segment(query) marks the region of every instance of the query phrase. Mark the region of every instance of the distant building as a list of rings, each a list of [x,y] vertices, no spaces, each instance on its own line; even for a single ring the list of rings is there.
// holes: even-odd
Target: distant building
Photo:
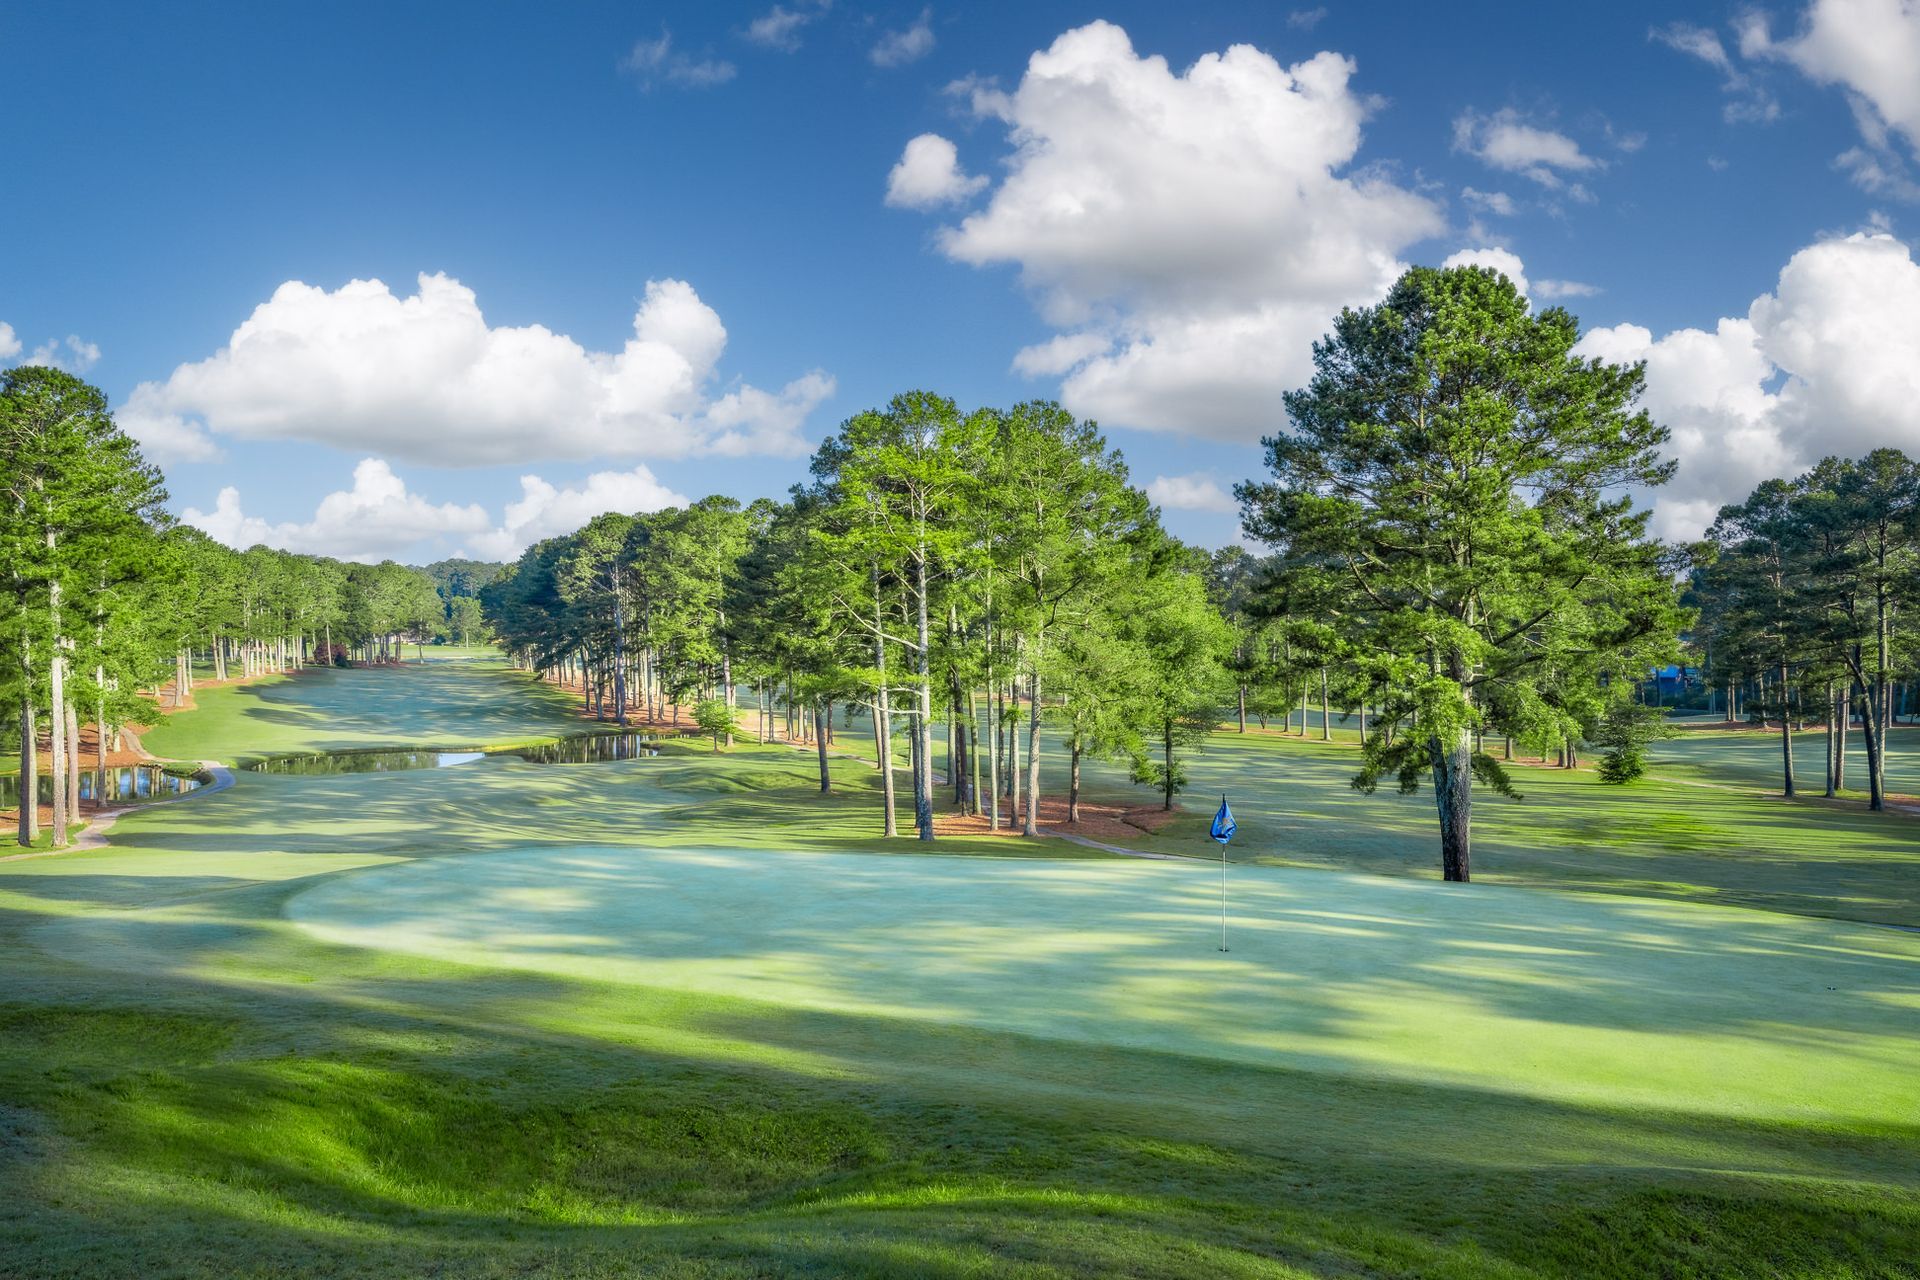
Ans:
[[[1692,666],[1668,665],[1651,670],[1647,679],[1642,682],[1641,690],[1644,700],[1664,702],[1679,700],[1701,686],[1700,668]]]

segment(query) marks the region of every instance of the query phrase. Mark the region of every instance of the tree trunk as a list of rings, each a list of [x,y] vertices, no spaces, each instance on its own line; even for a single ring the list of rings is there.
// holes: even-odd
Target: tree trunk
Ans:
[[[1247,733],[1247,687],[1243,682],[1237,689],[1238,731],[1242,734]]]
[[[1007,719],[1010,799],[1010,821],[1017,823],[1021,822],[1022,811],[1021,802],[1022,797],[1020,747],[1017,725],[1019,713],[1017,680],[1009,685],[1012,705],[1011,714]]]
[[[922,842],[931,842],[935,837],[933,826],[931,748],[932,705],[931,700],[930,637],[928,610],[927,553],[923,543],[919,548],[915,563],[916,633],[917,717],[913,727],[918,751],[915,773],[915,815],[917,835]]]
[[[728,726],[725,736],[727,747],[733,746],[734,734],[733,730],[735,713],[737,708],[737,695],[732,674],[730,640],[723,643],[721,655],[721,670],[722,696],[728,711]],[[725,623],[724,612],[720,616],[723,627]]]
[[[1173,720],[1163,720],[1163,787],[1164,791],[1163,810],[1169,812],[1173,810],[1175,790]],[[1304,693],[1303,695],[1303,735],[1305,728]]]
[[[997,686],[994,681],[992,669],[990,664],[987,671],[988,683],[984,710],[989,719],[988,728],[988,799],[991,831],[998,831],[1001,827],[1001,755],[999,750],[1001,737],[996,720],[996,708]],[[991,652],[992,639],[990,635],[988,648]]]
[[[970,770],[969,801],[967,812],[972,816],[978,816],[980,811],[980,769],[977,713],[972,690],[966,692],[967,713],[965,727],[967,739],[967,758]]]
[[[1826,782],[1825,795],[1830,798],[1836,795],[1838,788],[1838,758],[1837,754],[1839,742],[1836,730],[1837,720],[1838,696],[1833,682],[1828,680],[1826,690],[1826,742]]]
[[[79,731],[79,720],[75,703],[68,701],[65,711],[68,747],[67,772],[67,789],[70,811],[76,819],[79,815],[81,758]]]
[[[886,652],[880,594],[880,580],[877,564],[872,569],[872,581],[875,603],[875,662],[879,677],[878,692],[874,706],[877,753],[877,765],[881,773],[884,820],[884,837],[897,837],[895,777],[891,753],[891,719],[890,692],[887,682]]]
[[[32,700],[33,681],[29,655],[23,651],[22,662],[22,691],[20,703],[20,773],[21,801],[17,823],[17,843],[23,847],[30,847],[38,837],[37,723]]]
[[[1320,670],[1320,701],[1322,717],[1322,730],[1321,741],[1331,742],[1329,690],[1327,669],[1323,666]]]
[[[1441,829],[1441,848],[1443,879],[1450,882],[1470,881],[1470,840],[1471,784],[1469,739],[1463,732],[1453,743],[1443,743],[1437,736],[1428,738],[1436,802]]]
[[[50,665],[50,775],[52,786],[52,845],[58,849],[68,843],[68,817],[65,770],[64,720],[65,702],[63,675],[64,660],[58,650],[58,634],[55,630],[56,649]],[[57,599],[57,585],[54,589]]]
[[[627,708],[626,661],[624,617],[618,581],[613,587],[614,620],[613,687],[616,722],[623,727],[628,723]]]
[[[1866,701],[1862,715],[1863,736],[1868,774],[1870,810],[1881,811],[1885,808],[1883,763],[1884,743],[1879,702],[1884,696],[1884,687],[1876,680],[1863,686]]]
[[[1069,797],[1067,819],[1069,825],[1077,825],[1079,818],[1079,803],[1080,799],[1082,746],[1080,735],[1076,732],[1071,739]]]
[[[824,721],[825,717],[824,702],[816,699],[814,707],[815,731],[821,794],[829,794],[831,790],[829,763]]]
[[[1778,668],[1779,688],[1781,699],[1780,733],[1783,756],[1783,793],[1787,798],[1796,794],[1790,720],[1787,715],[1786,700],[1788,669],[1783,661]]]
[[[1845,790],[1848,741],[1853,714],[1852,686],[1850,681],[1841,687],[1838,694],[1839,704],[1837,719],[1837,729],[1834,758],[1832,770],[1834,792]]]
[[[1034,657],[1035,665],[1029,676],[1030,713],[1029,718],[1027,764],[1027,806],[1022,835],[1038,836],[1037,818],[1040,789],[1041,682],[1038,667],[1040,652],[1036,642]]]

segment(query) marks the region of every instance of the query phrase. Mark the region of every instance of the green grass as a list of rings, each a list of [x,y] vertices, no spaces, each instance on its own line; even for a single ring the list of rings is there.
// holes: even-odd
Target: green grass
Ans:
[[[1232,788],[1247,857],[1276,865],[1234,867],[1234,951],[1214,951],[1211,866],[1115,859],[1057,842],[941,841],[935,855],[876,838],[872,770],[838,760],[833,797],[819,797],[809,754],[748,747],[716,759],[697,744],[622,765],[537,766],[510,759],[401,774],[243,777],[231,790],[122,816],[107,849],[0,865],[0,1273],[37,1276],[968,1276],[1911,1277],[1920,1251],[1920,1104],[1911,1063],[1920,1010],[1920,936],[1807,916],[1912,913],[1916,882],[1907,821],[1674,786],[1603,790],[1584,775],[1525,774],[1526,802],[1478,806],[1481,886],[1435,884],[1429,801],[1350,793],[1351,749],[1226,735],[1195,763],[1195,792]],[[310,736],[330,708],[362,706],[386,744],[428,745],[378,721],[446,724],[462,699],[505,702],[504,734],[538,730],[539,696],[479,663],[448,667],[444,695],[412,671],[342,672],[275,685]],[[209,705],[168,727],[229,755],[262,752],[288,723]],[[1150,844],[1207,851],[1191,815]],[[1090,789],[1137,797],[1103,764]],[[225,748],[199,715],[251,736]]]
[[[497,651],[428,646],[424,661],[415,661],[411,650],[402,666],[378,670],[310,668],[291,674],[196,690],[194,711],[173,714],[143,737],[143,746],[155,755],[173,759],[229,761],[275,755],[382,746],[457,749],[470,746],[516,743],[593,728],[580,718],[579,699],[512,670]]]

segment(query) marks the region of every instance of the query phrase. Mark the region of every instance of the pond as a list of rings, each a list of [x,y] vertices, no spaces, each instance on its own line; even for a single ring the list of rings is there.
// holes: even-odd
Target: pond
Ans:
[[[490,758],[513,757],[537,764],[595,763],[657,756],[659,739],[636,733],[578,735],[549,744],[479,751],[435,751],[401,750],[331,752],[263,761],[246,766],[249,771],[295,775],[316,775],[449,768]]]
[[[137,765],[117,768],[80,770],[80,798],[91,803],[100,798],[109,803],[133,803],[187,793],[203,786],[204,779],[170,774],[158,765]],[[0,808],[13,808],[19,805],[21,784],[18,775],[0,775]],[[50,804],[52,800],[52,778],[43,772],[38,779],[38,798],[41,803]]]

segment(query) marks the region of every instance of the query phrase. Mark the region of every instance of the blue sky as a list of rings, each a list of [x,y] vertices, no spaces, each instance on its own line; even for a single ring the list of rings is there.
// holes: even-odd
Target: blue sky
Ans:
[[[1477,251],[1580,315],[1596,355],[1649,361],[1649,406],[1674,426],[1683,473],[1660,508],[1663,531],[1687,535],[1756,480],[1837,450],[1913,443],[1920,277],[1909,252],[1920,124],[1920,11],[1885,0],[1776,5],[1215,4],[827,5],[92,5],[15,3],[0,11],[7,66],[0,106],[12,142],[0,215],[0,357],[60,361],[100,384],[167,469],[175,506],[223,537],[354,555],[504,554],[593,513],[708,493],[777,494],[804,474],[804,452],[851,412],[923,385],[972,405],[1054,395],[1103,423],[1182,536],[1213,546],[1237,536],[1219,492],[1260,469],[1258,438],[1337,305],[1370,301],[1395,266]],[[432,306],[404,303],[437,273]]]

